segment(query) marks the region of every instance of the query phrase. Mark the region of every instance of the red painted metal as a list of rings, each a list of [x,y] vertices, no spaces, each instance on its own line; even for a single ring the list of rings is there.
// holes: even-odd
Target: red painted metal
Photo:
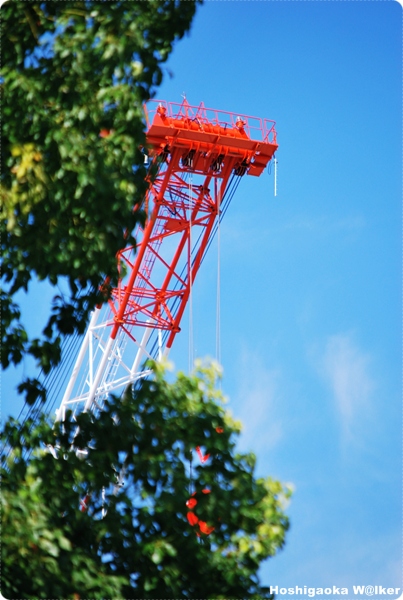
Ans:
[[[259,176],[277,149],[274,122],[205,108],[203,104],[197,107],[191,106],[185,101],[181,104],[153,101],[146,108],[148,150],[152,160],[159,165],[158,174],[149,184],[146,202],[148,217],[145,228],[137,233],[137,250],[127,248],[119,253],[118,259],[122,273],[126,272],[113,291],[110,303],[113,315],[111,337],[115,338],[121,327],[132,337],[133,326],[150,327],[170,332],[166,346],[170,348],[180,328],[180,322],[189,297],[191,286],[196,276],[206,250],[231,174]],[[171,253],[167,259],[166,246],[171,246]],[[197,234],[197,245],[191,237]],[[164,244],[164,255],[160,250]]]

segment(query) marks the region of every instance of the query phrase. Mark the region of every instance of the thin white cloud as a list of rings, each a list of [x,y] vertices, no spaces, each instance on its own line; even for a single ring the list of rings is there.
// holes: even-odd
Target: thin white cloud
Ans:
[[[285,554],[280,554],[275,562],[268,561],[261,570],[263,579],[281,587],[291,587],[305,585],[309,587],[330,587],[334,585],[340,587],[348,587],[350,594],[344,598],[353,599],[353,586],[364,585],[376,585],[386,587],[401,587],[402,566],[399,558],[400,548],[399,531],[389,532],[382,532],[363,538],[353,530],[343,529],[337,538],[333,539],[330,545],[329,538],[325,538],[321,535],[302,530],[294,548],[286,548]],[[295,563],[291,576],[289,569],[284,569],[284,573],[279,574],[281,566],[280,561],[289,561],[290,557],[286,552],[292,552]],[[309,551],[304,553],[307,545],[307,537],[309,541]],[[300,523],[295,522],[294,527],[298,528]],[[331,600],[335,600],[336,596],[331,596]]]
[[[340,333],[329,337],[326,344],[322,364],[322,371],[332,391],[336,409],[340,419],[344,434],[349,437],[353,436],[355,427],[364,419],[370,409],[372,392],[374,388],[374,381],[370,373],[371,361],[369,354],[362,351],[354,341],[352,334],[348,333]]]
[[[258,452],[266,451],[274,447],[282,439],[283,429],[280,421],[276,416],[276,408],[279,397],[279,384],[280,374],[278,369],[272,369],[265,366],[260,355],[254,351],[244,349],[242,353],[238,379],[238,398],[236,415],[242,422],[242,427],[241,447]]]

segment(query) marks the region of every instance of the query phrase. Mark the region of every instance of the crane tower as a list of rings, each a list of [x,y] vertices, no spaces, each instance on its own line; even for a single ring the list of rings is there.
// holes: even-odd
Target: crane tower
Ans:
[[[145,226],[136,231],[137,248],[128,247],[117,254],[120,278],[107,304],[94,310],[60,406],[56,412],[56,420],[65,420],[66,408],[75,412],[101,410],[107,396],[147,375],[143,365],[146,359],[167,355],[180,328],[180,323],[197,273],[222,217],[241,178],[245,175],[260,176],[278,148],[274,121],[205,108],[203,103],[196,107],[185,100],[180,104],[152,100],[146,108],[147,130],[146,135],[151,163],[157,174],[150,178],[145,200],[147,218]]]

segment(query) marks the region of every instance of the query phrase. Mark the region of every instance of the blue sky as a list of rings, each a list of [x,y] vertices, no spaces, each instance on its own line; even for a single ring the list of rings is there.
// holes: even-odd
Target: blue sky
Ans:
[[[278,136],[278,196],[273,196],[273,174],[244,178],[221,225],[221,357],[224,370],[223,388],[233,414],[245,423],[240,448],[253,450],[258,456],[258,472],[294,484],[295,490],[288,512],[292,523],[284,550],[261,567],[262,582],[275,586],[349,587],[356,585],[376,585],[402,588],[402,549],[401,290],[401,104],[402,8],[396,1],[314,2],[207,0],[198,11],[190,35],[177,43],[157,98],[181,103],[183,93],[192,104],[276,120]],[[193,298],[194,351],[197,356],[214,355],[216,339],[215,314],[217,249],[214,243],[195,283]],[[179,369],[188,369],[188,316],[185,312],[182,334],[177,337],[170,357]],[[3,377],[3,399],[16,378],[11,372]],[[3,401],[3,416],[20,408]],[[47,306],[38,303],[37,319]]]
[[[261,568],[264,583],[281,586],[344,586],[363,585],[402,586],[401,428],[401,6],[394,2],[328,2],[222,1],[208,0],[198,12],[190,36],[178,43],[168,65],[174,77],[166,76],[157,97],[179,103],[184,92],[190,103],[276,120],[278,136],[278,196],[273,196],[273,174],[243,179],[221,226],[221,337],[224,391],[229,397],[231,411],[245,423],[241,447],[257,452],[259,472],[292,482],[296,489],[288,510],[292,522],[285,549]],[[216,252],[213,246],[195,284],[193,305],[195,354],[214,354]],[[171,356],[178,367],[187,368],[186,314],[183,335],[177,338]]]

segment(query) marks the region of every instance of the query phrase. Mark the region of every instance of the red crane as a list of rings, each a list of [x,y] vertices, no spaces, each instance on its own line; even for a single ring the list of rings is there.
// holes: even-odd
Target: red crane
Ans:
[[[272,158],[277,148],[275,122],[207,108],[202,105],[191,107],[185,99],[181,104],[151,101],[146,109],[149,157],[157,175],[151,178],[145,200],[147,215],[146,225],[135,233],[138,248],[129,247],[121,251],[117,256],[121,277],[107,305],[94,311],[63,398],[57,413],[57,420],[64,420],[66,410],[84,411],[101,409],[108,394],[126,386],[147,375],[142,365],[146,359],[168,354],[176,335],[180,330],[180,324],[192,286],[205,254],[240,179],[245,175],[259,176]]]

